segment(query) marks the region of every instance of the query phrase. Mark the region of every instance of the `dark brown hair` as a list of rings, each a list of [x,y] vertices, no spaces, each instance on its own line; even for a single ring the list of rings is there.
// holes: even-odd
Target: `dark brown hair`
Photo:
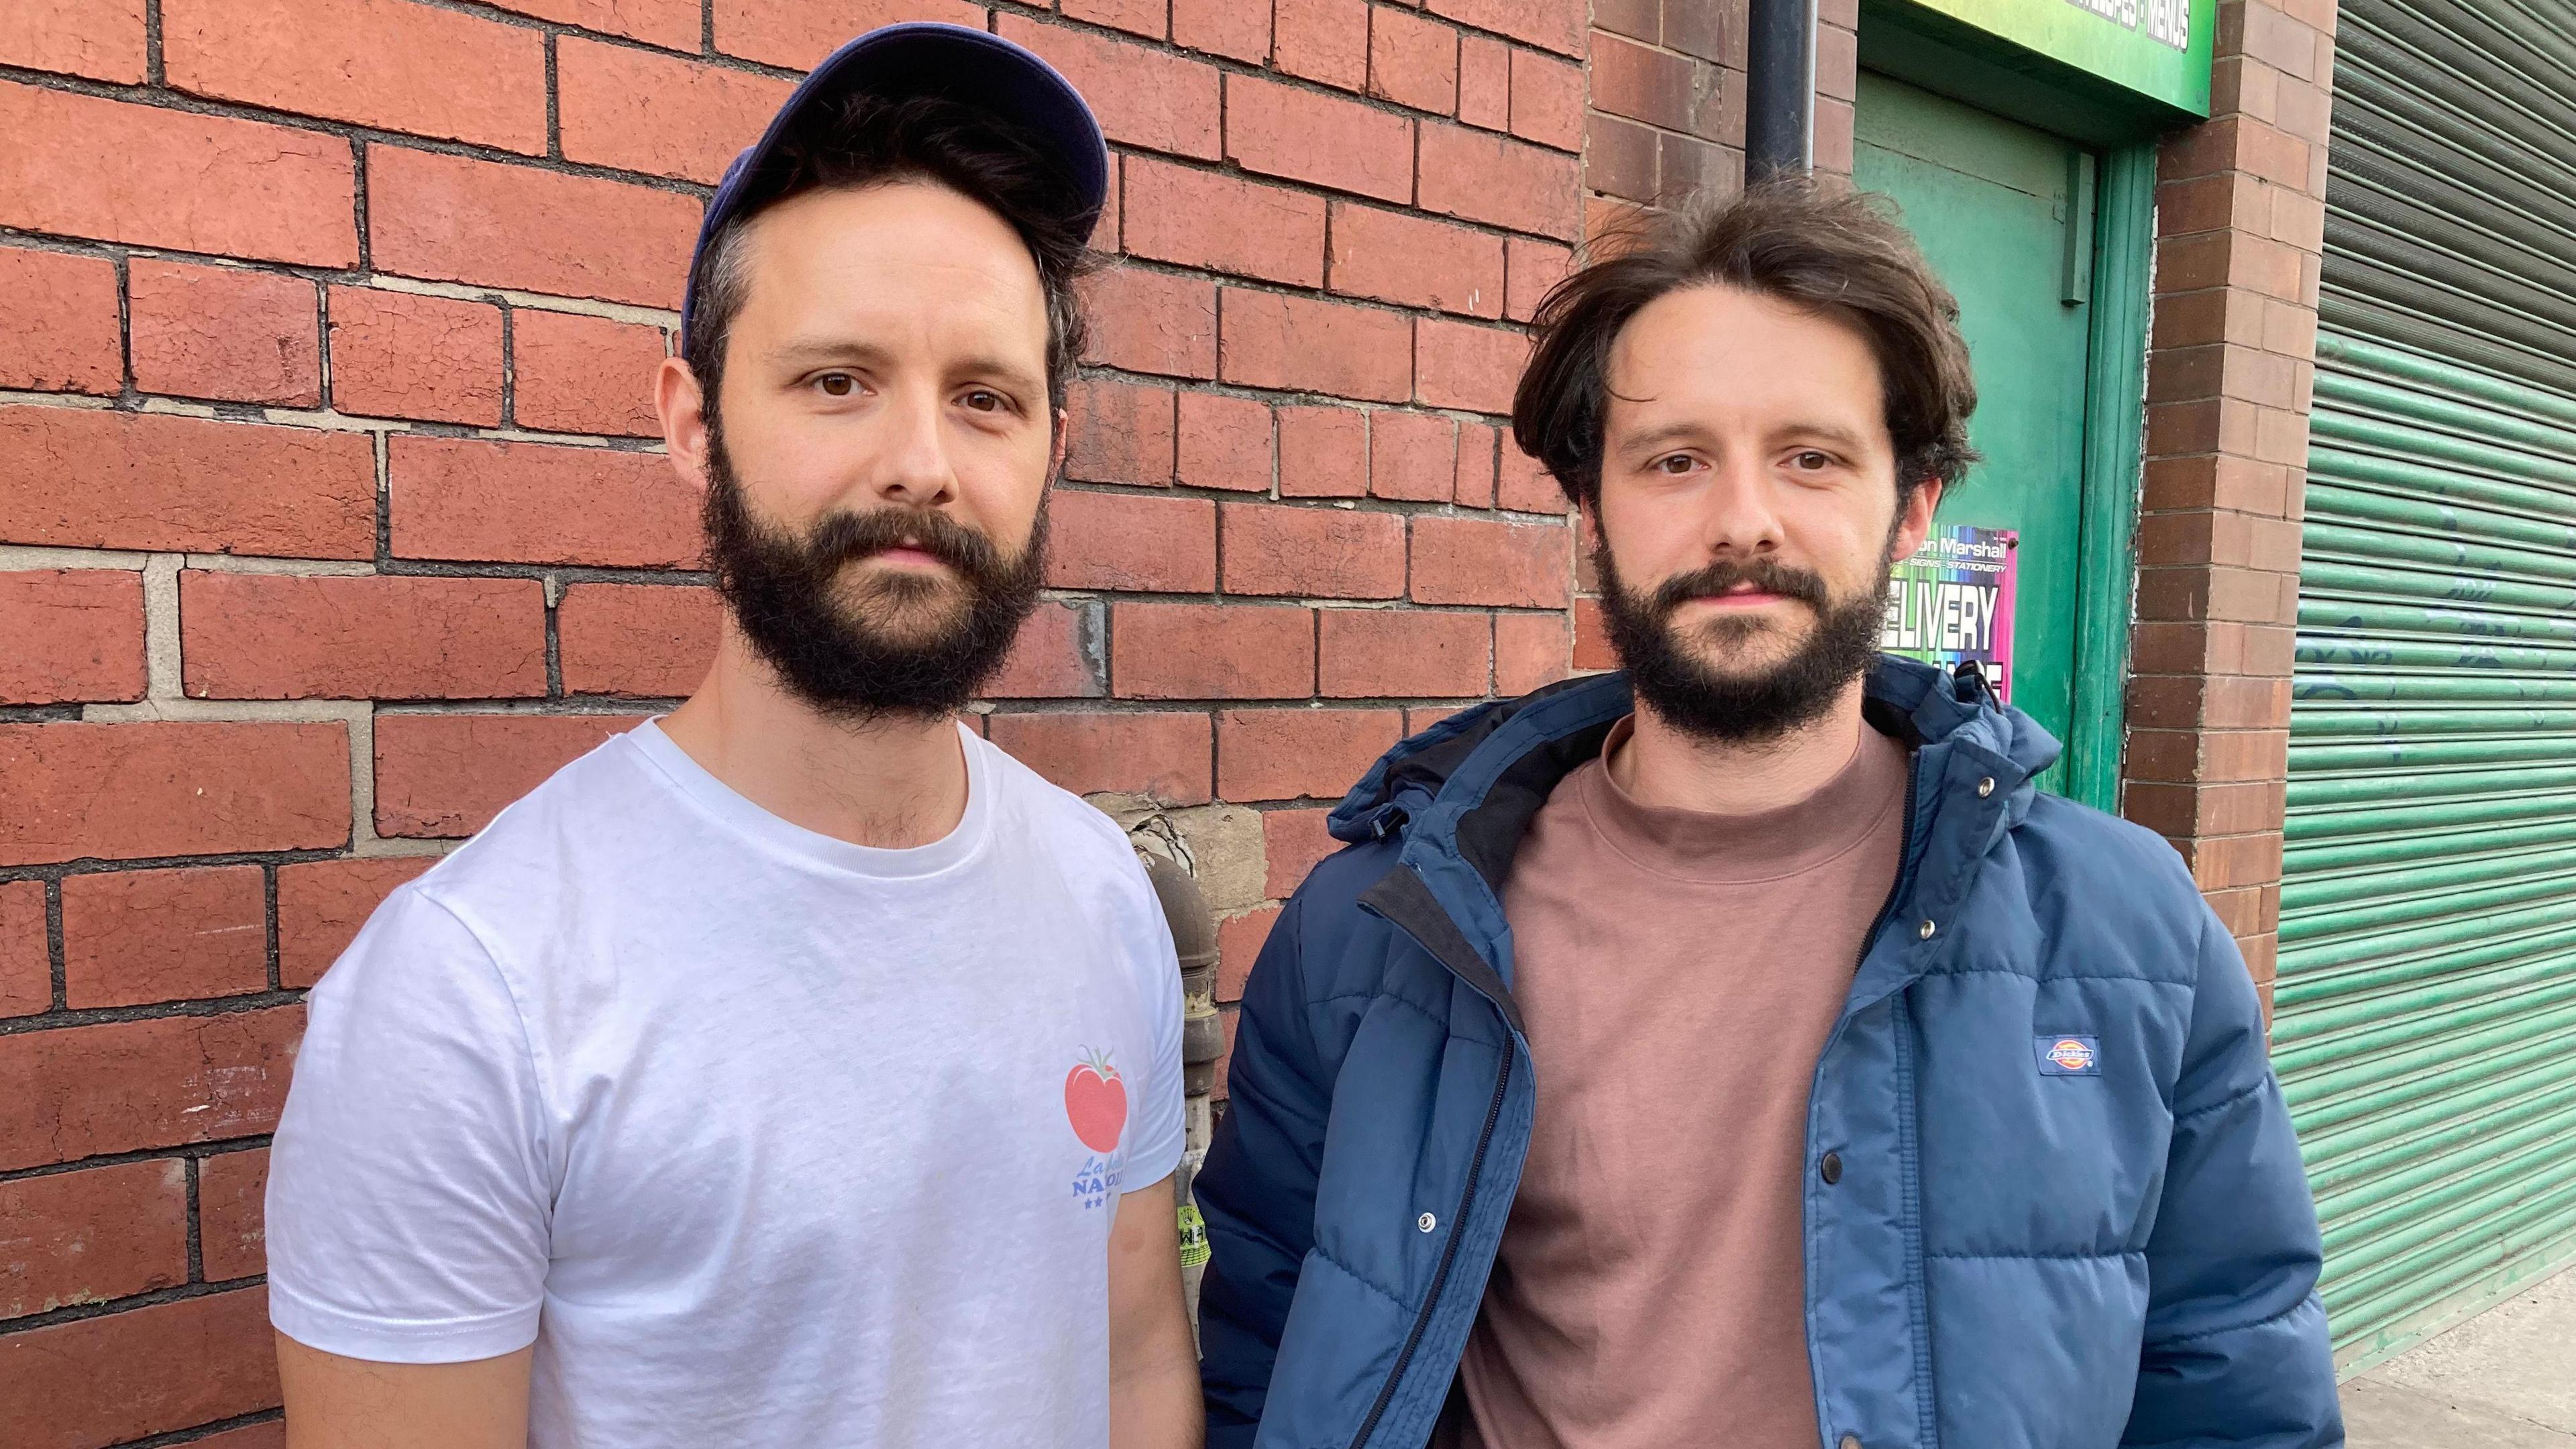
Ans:
[[[745,301],[749,282],[742,243],[749,223],[768,208],[805,191],[919,181],[937,183],[987,207],[1011,225],[1031,254],[1042,288],[1048,318],[1047,367],[1051,410],[1063,408],[1068,384],[1088,334],[1076,283],[1094,265],[1072,184],[1037,142],[987,113],[938,96],[916,96],[892,101],[857,92],[833,106],[817,107],[782,138],[760,183],[760,202],[728,221],[695,262],[696,306],[681,352],[705,394],[710,415],[715,413],[731,324]]]
[[[1514,396],[1513,435],[1523,451],[1541,461],[1576,505],[1596,506],[1601,482],[1610,352],[1619,333],[1641,309],[1664,295],[1694,286],[1721,285],[1777,299],[1855,327],[1868,341],[1878,365],[1901,497],[1929,480],[1954,485],[1976,460],[1965,430],[1977,398],[1955,300],[1906,231],[1869,197],[1843,183],[1793,177],[1764,182],[1724,199],[1647,220],[1595,247],[1599,257],[1552,288],[1536,312],[1534,350]]]

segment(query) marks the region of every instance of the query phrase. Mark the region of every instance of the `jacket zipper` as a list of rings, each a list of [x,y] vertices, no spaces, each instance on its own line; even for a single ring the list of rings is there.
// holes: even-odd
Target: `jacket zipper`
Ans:
[[[1885,899],[1864,936],[1852,971],[1855,979],[1894,915],[1911,873],[1920,766],[1919,755],[1909,760],[1901,816],[1903,830],[1899,866]],[[1830,1054],[1844,1033],[1847,1022],[1838,1019],[1819,1058],[1815,1082],[1811,1083],[1809,1150],[1811,1158],[1815,1145],[1813,1121],[1815,1086],[1821,1082],[1824,1058]],[[1820,1426],[1826,1422],[1823,1400],[1823,1366],[1817,1361],[1811,1336],[1808,1342],[1811,1378]],[[1816,1286],[1810,1274],[1806,1286],[1807,1307],[1812,1310]]]
[[[1481,1134],[1469,1163],[1469,1176],[1424,1304],[1402,1347],[1385,1384],[1351,1442],[1351,1449],[1361,1449],[1370,1439],[1399,1384],[1437,1306],[1458,1251],[1460,1241],[1479,1186],[1482,1164],[1505,1101],[1514,1049],[1507,1038],[1494,1092]]]

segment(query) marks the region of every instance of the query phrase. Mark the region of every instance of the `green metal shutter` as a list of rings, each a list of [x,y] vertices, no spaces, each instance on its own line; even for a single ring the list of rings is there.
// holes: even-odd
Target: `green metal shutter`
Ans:
[[[2343,1368],[2354,1372],[2576,1255],[2576,362],[2576,33],[2564,4],[2497,0],[2345,0],[2340,11],[2319,348],[2299,613],[2274,1045],[2325,1224],[2327,1306]]]

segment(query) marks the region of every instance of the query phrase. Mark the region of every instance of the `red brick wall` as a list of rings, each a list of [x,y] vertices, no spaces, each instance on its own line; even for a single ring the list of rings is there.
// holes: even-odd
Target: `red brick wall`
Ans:
[[[45,0],[0,37],[0,631],[0,1227],[0,1393],[10,1445],[279,1444],[260,1273],[259,1186],[309,987],[377,900],[567,758],[692,688],[713,635],[692,500],[657,455],[645,383],[666,346],[705,189],[807,65],[856,28],[916,14],[990,25],[1048,55],[1093,97],[1118,155],[1119,194],[1098,240],[1126,258],[1103,278],[1050,591],[989,711],[993,739],[1126,816],[1164,810],[1223,914],[1229,998],[1276,905],[1323,846],[1322,811],[1384,744],[1462,702],[1539,685],[1570,668],[1573,544],[1556,490],[1497,431],[1523,350],[1518,328],[1582,228],[1587,35],[1583,0],[1061,0],[1060,8],[953,0]]]

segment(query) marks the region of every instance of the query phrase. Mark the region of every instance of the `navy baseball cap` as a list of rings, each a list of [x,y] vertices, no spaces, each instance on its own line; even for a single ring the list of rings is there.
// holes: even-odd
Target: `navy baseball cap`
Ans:
[[[846,42],[805,76],[759,138],[729,165],[705,212],[692,255],[681,321],[684,336],[693,322],[698,259],[723,225],[767,199],[759,187],[766,164],[796,118],[813,106],[857,91],[893,99],[934,94],[989,113],[1036,141],[1063,168],[1077,207],[1067,219],[1086,238],[1105,205],[1108,181],[1108,152],[1095,116],[1074,86],[1035,53],[995,34],[947,23],[922,21],[885,25]]]

